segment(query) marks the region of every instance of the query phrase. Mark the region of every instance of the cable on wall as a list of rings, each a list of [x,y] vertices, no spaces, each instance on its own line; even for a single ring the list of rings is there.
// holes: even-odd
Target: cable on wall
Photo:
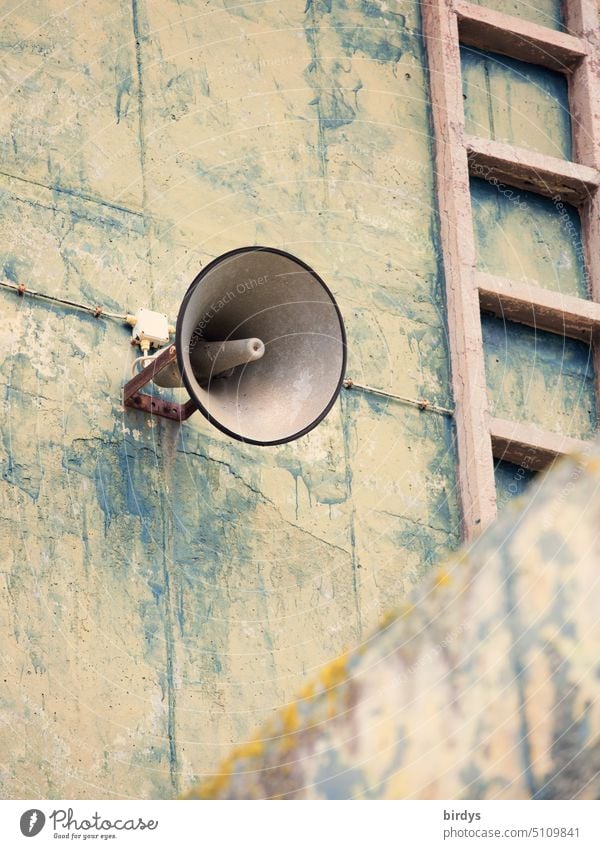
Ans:
[[[25,295],[57,303],[86,312],[97,318],[107,318],[119,320],[132,325],[136,324],[136,317],[129,314],[112,312],[100,305],[90,305],[51,295],[28,288],[23,283],[17,284],[4,280],[0,280],[0,287],[16,292],[21,298]],[[423,411],[428,411],[447,416],[454,417],[454,410],[437,405],[425,399],[415,399],[381,390],[371,386],[358,383],[349,378],[344,380],[343,386],[348,390],[358,390],[394,400],[414,406]],[[141,360],[148,357],[142,357],[135,361],[135,366]]]
[[[402,402],[416,407],[423,411],[427,411],[434,412],[438,414],[451,417],[454,416],[454,410],[437,405],[425,399],[415,399],[381,390],[370,386],[358,383],[350,379],[345,379],[343,384],[346,389],[351,390],[355,389],[372,394]]]
[[[68,306],[72,308],[84,311],[92,315],[97,318],[103,317],[129,322],[130,315],[114,313],[99,305],[90,305],[51,295],[27,288],[23,283],[15,284],[4,280],[0,280],[0,287],[14,291],[21,297],[25,295]]]

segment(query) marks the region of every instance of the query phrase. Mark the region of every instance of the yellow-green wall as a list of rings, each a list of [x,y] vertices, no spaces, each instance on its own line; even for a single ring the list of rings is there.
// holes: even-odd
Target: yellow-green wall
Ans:
[[[15,797],[169,796],[212,769],[231,745],[295,695],[305,674],[361,640],[410,583],[459,541],[452,425],[445,417],[359,394],[344,394],[322,426],[298,442],[272,450],[233,443],[197,416],[181,427],[121,409],[119,394],[134,355],[125,326],[3,292],[1,383],[5,400],[1,451],[3,687],[1,704],[3,795]],[[262,3],[89,0],[63,11],[60,2],[14,4],[2,19],[6,105],[2,112],[2,262],[5,278],[48,293],[116,308],[156,307],[175,318],[180,299],[203,264],[230,248],[259,242],[298,254],[323,276],[339,300],[349,335],[349,376],[392,392],[451,405],[440,258],[438,251],[424,47],[417,4],[267,2]]]
[[[306,674],[366,638],[381,615],[460,538],[452,419],[346,389],[324,423],[308,436],[281,448],[260,448],[232,442],[196,415],[182,427],[121,408],[120,395],[134,356],[126,326],[1,290],[3,428],[0,443],[2,688],[0,698],[0,769],[5,797],[169,797],[212,771],[228,750],[294,696]],[[92,0],[66,7],[56,0],[21,4],[11,0],[2,20],[4,107],[0,115],[0,266],[4,279],[61,297],[102,304],[117,312],[151,306],[175,318],[181,297],[201,267],[224,251],[247,244],[272,245],[298,255],[324,278],[340,303],[349,336],[349,377],[391,392],[452,407],[425,55],[416,0],[283,0],[279,2]],[[512,252],[522,238],[515,211],[483,197],[475,211],[479,266],[502,274],[521,267]],[[541,363],[534,393],[524,391],[528,365],[526,353],[497,368],[493,346],[487,353],[491,401],[511,413],[510,397],[524,418],[545,401],[544,380],[560,362],[552,352]],[[525,108],[514,86],[499,127],[517,128],[519,139],[565,151],[564,117],[553,101],[538,114],[558,116],[544,129],[517,119]],[[541,215],[534,252],[523,260],[526,279],[556,265],[557,239],[566,238],[554,217]],[[568,404],[588,404],[589,375],[578,370],[557,402],[557,428],[568,422]],[[484,127],[491,94],[470,70],[470,120]],[[581,285],[577,249],[565,242],[558,258],[568,270],[566,287]],[[511,87],[497,73],[496,99]],[[573,420],[588,426],[583,407]]]

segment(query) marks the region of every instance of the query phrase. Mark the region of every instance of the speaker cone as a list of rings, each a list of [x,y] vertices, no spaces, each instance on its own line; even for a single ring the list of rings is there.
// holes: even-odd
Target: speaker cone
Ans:
[[[338,396],[344,376],[346,360],[346,337],[342,318],[334,298],[321,278],[305,263],[284,251],[265,247],[248,247],[234,250],[213,261],[198,274],[185,296],[178,316],[176,342],[178,366],[191,399],[210,422],[227,434],[241,441],[263,445],[285,443],[306,434],[326,416]]]

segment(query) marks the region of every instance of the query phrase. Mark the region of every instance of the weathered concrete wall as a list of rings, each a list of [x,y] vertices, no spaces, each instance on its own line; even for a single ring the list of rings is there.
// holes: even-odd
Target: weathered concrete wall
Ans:
[[[502,13],[518,17],[552,29],[564,30],[563,17],[561,7],[561,0],[537,0],[533,3],[522,0],[472,0],[478,5],[489,7]]]
[[[498,319],[485,316],[482,321],[487,381],[491,414],[499,417],[539,425],[547,430],[582,439],[593,439],[597,429],[593,364],[590,346],[582,342]]]
[[[563,74],[491,53],[464,46],[461,50],[461,59],[466,132],[470,134],[510,143],[556,157],[572,159],[571,124],[568,101],[568,82]]]
[[[274,450],[235,445],[196,416],[181,428],[121,409],[119,395],[133,356],[125,327],[2,291],[3,438],[0,444],[2,663],[0,769],[4,797],[143,797],[171,795],[215,768],[226,750],[294,696],[304,675],[362,638],[417,577],[459,540],[451,423],[443,417],[354,393],[343,396],[324,424],[302,441]],[[204,263],[227,249],[256,242],[297,253],[319,271],[339,299],[350,336],[350,376],[389,390],[451,406],[441,273],[437,247],[424,48],[417,3],[325,2],[248,3],[88,0],[73,7],[43,0],[4,8],[3,59],[1,264],[6,278],[49,293],[121,309],[157,307],[174,317],[185,288]]]
[[[575,208],[565,203],[562,210],[549,198],[503,185],[500,190],[486,180],[476,177],[471,180],[471,189],[478,268],[483,271],[583,298],[589,297],[583,261],[583,247],[580,218]]]

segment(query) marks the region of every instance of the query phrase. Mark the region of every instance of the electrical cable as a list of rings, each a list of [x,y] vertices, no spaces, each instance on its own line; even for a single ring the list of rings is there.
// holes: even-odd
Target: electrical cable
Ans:
[[[16,284],[0,279],[0,287],[16,292],[21,297],[25,295],[68,306],[72,308],[81,310],[98,318],[102,317],[114,319],[131,324],[135,319],[129,314],[114,313],[99,305],[89,305],[30,289],[23,284]],[[409,404],[418,408],[447,416],[454,416],[454,410],[434,404],[425,399],[415,399],[381,390],[371,386],[358,383],[349,378],[344,380],[343,385],[348,390],[356,389],[365,392]],[[136,358],[132,364],[132,376],[140,362],[144,362],[150,358],[146,352],[143,356]]]
[[[25,295],[49,301],[54,302],[87,312],[98,318],[102,317],[114,319],[127,322],[129,317],[127,314],[120,314],[114,313],[99,305],[94,306],[51,295],[27,288],[24,284],[15,284],[4,280],[0,280],[0,287],[14,291],[21,297]]]
[[[142,371],[146,366],[148,361],[154,358],[155,355],[144,354],[144,355],[138,357],[132,362],[131,369],[131,376],[134,377],[137,373],[137,368],[138,364],[142,363]],[[159,354],[163,352],[161,349],[159,352]]]
[[[366,385],[361,384],[356,382],[351,379],[345,379],[343,384],[346,389],[350,390],[354,389],[388,398],[412,405],[422,410],[426,410],[450,417],[454,416],[454,410],[437,405],[424,399],[415,399],[400,395],[391,393]]]

